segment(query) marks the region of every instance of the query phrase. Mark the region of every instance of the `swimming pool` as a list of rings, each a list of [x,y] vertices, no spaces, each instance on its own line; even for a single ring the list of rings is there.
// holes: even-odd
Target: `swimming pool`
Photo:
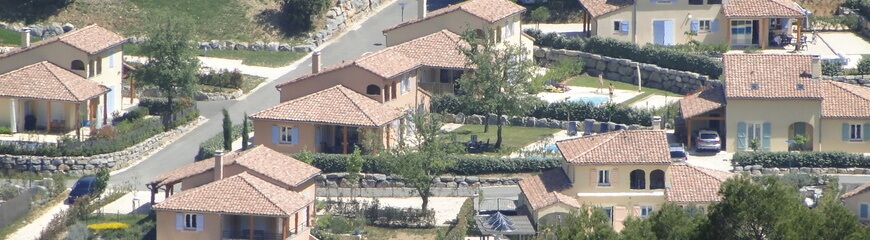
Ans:
[[[578,102],[580,101],[593,104],[594,105],[599,105],[608,101],[609,101],[609,97],[605,96],[595,95],[590,95],[588,96],[578,96],[572,97],[567,101],[574,102]]]

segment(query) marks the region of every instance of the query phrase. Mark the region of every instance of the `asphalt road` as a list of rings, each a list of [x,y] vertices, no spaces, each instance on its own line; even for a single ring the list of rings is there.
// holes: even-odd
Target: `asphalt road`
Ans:
[[[242,100],[235,100],[204,102],[199,102],[198,106],[202,116],[206,117],[208,121],[137,165],[111,177],[110,184],[114,185],[128,183],[132,183],[140,190],[147,190],[144,184],[161,173],[193,162],[200,143],[220,132],[222,119],[221,110],[225,108],[229,111],[234,123],[240,123],[245,112],[252,114],[279,103],[279,94],[274,86],[311,72],[310,58],[306,58],[297,68],[292,70],[276,80],[270,82],[249,95]],[[322,48],[321,61],[324,67],[361,56],[365,53],[380,50],[385,39],[382,30],[400,23],[403,10],[398,4],[393,3],[350,30],[332,43]],[[406,3],[404,11],[405,20],[416,16],[416,1],[410,0],[400,0]]]

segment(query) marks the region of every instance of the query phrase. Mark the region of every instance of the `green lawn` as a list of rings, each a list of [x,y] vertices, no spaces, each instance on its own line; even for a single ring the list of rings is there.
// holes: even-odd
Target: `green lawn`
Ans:
[[[190,27],[190,39],[206,40],[211,39],[233,39],[246,41],[255,40],[261,40],[259,36],[252,34],[256,27],[253,20],[247,17],[246,12],[251,8],[246,2],[235,0],[186,0],[182,1],[174,0],[133,0],[129,1],[140,11],[148,14],[139,14],[140,23],[150,23],[140,25],[136,24],[126,25],[128,31],[143,33],[147,30],[143,28],[167,21],[167,17],[171,16],[174,20]]]
[[[250,75],[243,75],[244,81],[242,84],[242,88],[243,93],[248,93],[255,88],[260,84],[266,80],[266,78]],[[199,90],[206,92],[222,92],[229,93],[237,90],[230,88],[226,88],[214,86],[204,85],[199,85]]]
[[[21,33],[11,30],[3,28],[0,28],[0,46],[20,46],[21,42]],[[33,43],[42,40],[38,37],[31,36],[31,43]]]
[[[561,129],[545,128],[522,127],[512,126],[503,126],[503,144],[502,148],[510,151],[517,150],[536,142],[551,138],[553,134],[559,131]],[[455,134],[457,141],[465,142],[470,140],[472,135],[477,135],[479,141],[487,142],[487,139],[493,145],[497,139],[496,137],[497,127],[494,125],[490,125],[489,132],[483,133],[484,125],[475,125],[467,124],[449,133]]]
[[[86,225],[110,222],[120,222],[129,225],[129,228],[122,230],[105,230],[98,232],[90,230],[90,233],[99,236],[103,237],[103,239],[156,239],[156,233],[155,220],[152,215],[144,214],[127,214],[105,213],[96,213],[88,216],[88,218],[84,222]]]
[[[299,52],[277,51],[276,52],[264,51],[252,51],[230,50],[210,50],[206,53],[208,57],[224,58],[231,59],[243,60],[243,64],[252,66],[275,67],[281,67],[286,66],[306,55],[308,53]]]

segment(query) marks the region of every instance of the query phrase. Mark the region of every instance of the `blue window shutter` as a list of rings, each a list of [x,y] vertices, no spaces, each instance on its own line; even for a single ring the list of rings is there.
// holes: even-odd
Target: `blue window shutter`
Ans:
[[[109,68],[114,68],[114,54],[110,54],[109,57]]]
[[[845,141],[849,141],[850,137],[850,124],[846,123],[843,123],[842,126],[842,140]]]
[[[699,20],[692,20],[690,27],[691,31],[695,33],[699,32]]]
[[[204,227],[203,215],[201,214],[196,214],[196,230],[199,231],[203,231]]]
[[[714,19],[711,23],[711,32],[717,32],[719,27],[719,23],[718,19]]]
[[[862,129],[861,128],[862,134],[862,136],[864,141],[870,141],[870,123],[864,123]]]
[[[860,204],[860,218],[868,218],[868,205],[866,204]]]
[[[322,141],[322,127],[317,127],[315,131],[315,146],[320,146],[320,144]]]
[[[274,144],[278,144],[280,139],[280,127],[278,126],[272,126],[272,143]]]
[[[770,151],[771,146],[771,123],[766,121],[763,125],[762,142],[762,146],[764,151]]]
[[[737,125],[737,135],[736,133],[737,138],[736,145],[738,150],[745,150],[746,148],[746,138],[745,140],[746,134],[746,123],[742,122],[738,122]]]
[[[298,135],[298,128],[295,127],[291,129],[291,144],[299,144]]]
[[[176,216],[176,230],[183,230],[185,225],[184,219],[184,215],[180,213],[177,213]]]
[[[673,46],[675,43],[675,31],[674,22],[671,20],[665,20],[664,23],[664,41],[665,39],[664,45]]]
[[[622,21],[621,24],[620,31],[624,33],[627,33],[629,30],[629,22],[627,21]]]

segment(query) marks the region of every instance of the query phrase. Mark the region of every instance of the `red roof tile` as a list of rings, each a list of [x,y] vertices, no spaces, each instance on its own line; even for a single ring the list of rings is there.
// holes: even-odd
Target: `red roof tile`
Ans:
[[[704,87],[697,92],[686,95],[684,98],[680,100],[680,108],[683,118],[689,118],[700,115],[705,113],[725,106],[725,97],[723,88],[719,87]]]
[[[126,38],[114,32],[94,24],[95,25],[89,25],[82,28],[37,42],[30,45],[30,47],[24,48],[19,48],[0,56],[0,58],[8,57],[16,54],[22,52],[55,42],[59,41],[74,47],[89,54],[94,54],[122,43],[126,42]]]
[[[594,18],[617,10],[624,7],[634,5],[634,0],[578,0],[582,6],[584,6],[589,14]]]
[[[822,117],[827,118],[870,118],[870,88],[853,84],[831,81],[823,81],[824,84],[823,93],[824,98],[822,102]]]
[[[471,0],[454,5],[451,5],[434,11],[428,12],[425,18],[421,19],[419,18],[411,20],[383,30],[385,33],[399,28],[412,25],[416,23],[428,20],[441,15],[456,11],[463,11],[469,14],[477,17],[490,23],[493,23],[517,13],[520,13],[526,10],[526,8],[510,1],[504,0]]]
[[[668,176],[671,182],[672,186],[666,190],[666,200],[670,202],[687,203],[702,203],[713,202],[721,200],[719,192],[722,182],[735,175],[727,172],[688,165],[684,163],[674,163],[669,167]]]
[[[0,96],[14,98],[26,98],[73,102],[81,102],[98,96],[111,90],[110,89],[93,81],[88,80],[76,74],[47,61],[37,63],[20,68],[6,73],[0,74]]]
[[[315,123],[351,126],[368,126],[372,127],[381,126],[402,116],[403,112],[395,108],[383,104],[368,97],[340,85],[339,85],[302,97],[284,102],[254,114],[250,118],[252,119]]]
[[[532,210],[536,210],[559,202],[579,208],[580,206],[576,199],[560,193],[560,191],[570,188],[571,186],[569,179],[565,174],[562,168],[557,168],[543,172],[539,175],[522,179],[518,183],[523,195],[526,197]]]
[[[765,17],[775,17],[786,18],[784,17],[799,18],[805,16],[804,10],[795,2],[788,0],[728,0],[723,6],[723,12],[727,18]]]
[[[821,86],[818,81],[814,81],[809,77],[802,77],[801,75],[812,75],[812,56],[795,54],[725,54],[724,59],[724,74],[726,86],[725,93],[727,99],[822,99]]]
[[[856,195],[864,192],[868,189],[870,189],[870,183],[865,183],[841,195],[841,199],[851,198],[852,197]]]
[[[565,160],[569,163],[574,164],[667,164],[671,163],[666,135],[663,131],[645,130],[621,130],[601,134],[593,135],[555,142]]]

